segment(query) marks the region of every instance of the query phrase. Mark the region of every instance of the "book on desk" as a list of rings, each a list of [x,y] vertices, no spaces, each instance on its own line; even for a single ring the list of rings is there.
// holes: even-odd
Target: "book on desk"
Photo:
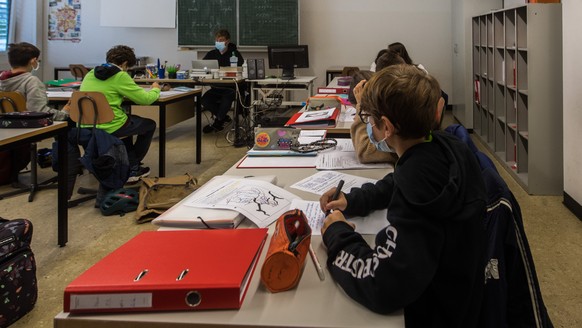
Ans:
[[[221,309],[237,309],[241,306],[266,239],[268,229],[263,228],[255,229],[229,229],[162,231],[147,231],[139,234],[95,264],[68,285],[64,292],[64,311],[72,313],[100,313]]]

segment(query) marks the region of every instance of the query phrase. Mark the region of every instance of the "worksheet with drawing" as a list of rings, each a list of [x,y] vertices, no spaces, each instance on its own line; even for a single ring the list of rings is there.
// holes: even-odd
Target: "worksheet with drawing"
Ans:
[[[210,188],[198,194],[183,205],[194,207],[203,208],[212,208],[229,209],[237,211],[244,215],[259,227],[263,228],[268,226],[279,218],[279,216],[289,209],[290,204],[293,199],[299,199],[299,197],[273,184],[268,182],[250,179],[230,179],[216,186],[216,188]]]

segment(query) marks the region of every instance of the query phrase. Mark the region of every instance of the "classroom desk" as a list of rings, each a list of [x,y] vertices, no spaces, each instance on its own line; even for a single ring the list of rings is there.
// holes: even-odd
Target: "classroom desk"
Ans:
[[[139,84],[150,84],[154,82],[163,83],[167,83],[171,85],[181,85],[190,87],[197,86],[211,86],[218,87],[225,86],[227,87],[235,85],[237,91],[236,93],[233,123],[233,128],[235,132],[234,145],[236,147],[245,146],[246,144],[240,134],[239,114],[241,113],[241,109],[242,101],[240,96],[243,92],[241,86],[247,83],[245,79],[224,78],[216,79],[170,79],[166,78],[162,79],[138,78],[134,78],[134,81]]]
[[[67,160],[68,156],[67,149],[67,122],[55,122],[51,125],[46,127],[27,129],[4,129],[0,129],[0,151],[6,150],[57,136],[58,143],[58,182],[57,211],[57,237],[58,245],[62,247],[65,246],[68,240],[68,220],[67,197],[68,199],[67,177],[68,165]]]
[[[201,126],[201,105],[199,99],[202,89],[198,88],[176,94],[171,94],[162,92],[159,99],[151,105],[159,107],[158,116],[159,122],[158,126],[159,130],[159,176],[161,177],[165,176],[166,158],[166,107],[171,104],[187,99],[191,97],[196,104],[196,158],[196,163],[200,165],[201,159],[201,138],[202,138],[200,126]],[[73,92],[51,91],[47,91],[48,97],[50,102],[67,102]]]
[[[335,283],[325,268],[325,281],[320,281],[316,270],[310,258],[306,259],[305,268],[298,286],[291,290],[278,293],[270,293],[260,282],[260,272],[268,247],[274,226],[271,225],[269,235],[249,286],[246,297],[240,310],[229,310],[141,313],[133,314],[75,315],[61,312],[54,319],[54,328],[72,328],[76,327],[103,328],[140,327],[148,328],[185,327],[305,327],[382,327],[386,328],[397,327],[404,327],[404,319],[402,311],[387,315],[379,315],[360,305],[347,296]],[[276,184],[307,200],[318,200],[317,195],[289,188],[292,184],[317,172],[312,168],[237,169],[235,164],[224,175],[275,175],[279,178]],[[312,244],[322,265],[325,266],[326,252],[320,236],[312,236]],[[373,178],[379,178],[386,174],[385,170],[368,170],[346,170],[345,173]],[[373,242],[374,235],[366,235],[367,242]],[[246,219],[242,224],[249,225]]]

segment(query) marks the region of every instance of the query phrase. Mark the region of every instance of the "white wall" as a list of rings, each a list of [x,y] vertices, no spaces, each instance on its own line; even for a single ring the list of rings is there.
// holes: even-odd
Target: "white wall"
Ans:
[[[366,66],[370,64],[378,51],[392,42],[399,41],[406,45],[413,60],[424,65],[428,71],[438,78],[444,90],[452,90],[451,0],[359,0],[300,0],[300,14],[301,42],[310,45],[310,68],[299,70],[296,74],[318,76],[318,85],[325,84],[325,69],[329,66]],[[85,0],[82,4],[82,40],[79,44],[62,41],[45,41],[43,49],[43,73],[45,77],[52,78],[52,67],[57,66],[67,66],[71,63],[99,63],[103,61],[107,50],[112,46],[118,44],[126,44],[134,48],[138,56],[147,56],[182,64],[189,68],[191,59],[197,56],[197,52],[192,50],[184,51],[177,49],[177,29],[104,27],[99,26],[100,2]],[[42,30],[43,37],[47,35],[48,1],[42,7],[44,20]],[[248,58],[265,57],[264,53],[259,54],[243,51],[243,55]]]
[[[39,40],[37,31],[39,30],[38,22],[41,16],[36,15],[41,13],[36,10],[38,3],[43,2],[40,0],[30,0],[26,1],[13,1],[12,4],[16,24],[10,24],[15,29],[12,31],[13,37],[13,42],[28,42],[36,45],[42,50],[42,40]],[[5,70],[10,69],[10,65],[8,63],[6,52],[0,53],[0,70]],[[27,22],[24,24],[19,22]]]
[[[582,67],[580,64],[580,55],[582,52],[582,44],[580,40],[579,30],[580,26],[580,14],[582,11],[582,3],[578,0],[562,0],[563,24],[563,111],[564,129],[563,133],[564,145],[564,191],[574,199],[578,204],[582,204],[582,174],[580,174],[580,168],[582,168],[582,149],[580,143],[580,132],[582,129],[582,100],[580,78],[582,75]]]

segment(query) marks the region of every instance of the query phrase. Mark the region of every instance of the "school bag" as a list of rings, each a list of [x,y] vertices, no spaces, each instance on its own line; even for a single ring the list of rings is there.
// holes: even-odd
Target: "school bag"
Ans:
[[[33,229],[32,223],[26,219],[21,219],[7,220],[0,217],[0,295],[2,295],[2,306],[0,306],[0,328],[7,327],[22,317],[33,309],[37,300],[38,291],[36,275],[36,265],[34,255],[30,246],[32,237]]]

